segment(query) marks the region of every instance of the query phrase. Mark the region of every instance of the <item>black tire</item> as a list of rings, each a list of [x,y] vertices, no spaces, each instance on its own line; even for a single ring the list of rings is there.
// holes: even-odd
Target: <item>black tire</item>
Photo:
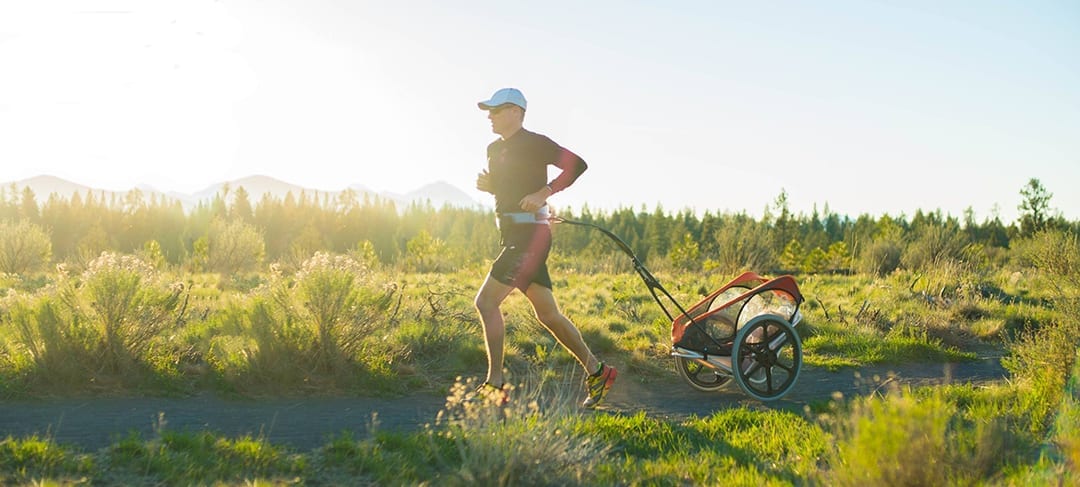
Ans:
[[[788,393],[797,380],[802,364],[801,341],[793,326],[785,319],[776,315],[761,315],[752,319],[739,329],[732,351],[733,373],[735,381],[745,393],[761,401],[771,401],[779,399]]]
[[[694,359],[675,356],[677,371],[692,387],[700,391],[707,392],[713,392],[726,388],[731,382],[731,377],[725,374],[719,373],[714,369],[703,364]]]

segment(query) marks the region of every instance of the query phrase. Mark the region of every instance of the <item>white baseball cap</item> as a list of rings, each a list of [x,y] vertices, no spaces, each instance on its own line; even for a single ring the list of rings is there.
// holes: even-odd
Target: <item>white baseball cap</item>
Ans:
[[[498,106],[506,104],[513,104],[521,108],[526,111],[527,104],[526,100],[521,91],[515,88],[503,88],[495,92],[489,100],[479,102],[478,105],[481,110],[490,110]]]

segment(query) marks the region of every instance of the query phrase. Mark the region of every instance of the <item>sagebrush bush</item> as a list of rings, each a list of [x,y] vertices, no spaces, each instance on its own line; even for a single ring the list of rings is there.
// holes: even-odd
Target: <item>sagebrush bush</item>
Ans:
[[[1010,437],[1005,426],[999,420],[989,418],[973,421],[965,418],[957,405],[940,393],[918,396],[908,389],[895,388],[884,396],[874,395],[855,399],[847,405],[837,406],[835,410],[822,418],[833,437],[834,448],[826,454],[827,467],[819,471],[817,480],[823,485],[851,486],[880,485],[973,485],[1001,467],[1007,460],[1004,448]]]
[[[1065,462],[1069,465],[1076,476],[1080,476],[1080,360],[1073,363],[1075,364],[1055,426],[1055,433],[1054,440]],[[1080,359],[1079,350],[1076,358]]]
[[[91,262],[77,280],[67,280],[60,294],[76,315],[76,319],[83,316],[99,333],[102,365],[113,372],[119,372],[133,364],[144,360],[155,338],[171,326],[175,326],[177,317],[173,314],[178,306],[182,285],[160,283],[153,267],[134,256],[105,252]]]
[[[866,273],[877,276],[884,276],[899,268],[901,261],[901,255],[903,251],[903,247],[898,240],[890,239],[878,239],[873,241],[859,252],[857,260],[857,270]]]
[[[930,269],[942,262],[959,259],[967,242],[966,235],[962,233],[958,227],[950,227],[935,225],[923,225],[914,232],[909,241],[902,251],[900,262],[906,269]]]
[[[360,309],[360,288],[366,276],[367,269],[348,256],[333,256],[324,252],[317,252],[303,264],[295,276],[297,296],[313,322],[316,332],[316,339],[314,351],[316,363],[325,368],[333,367],[335,362],[346,360],[358,351],[361,342],[368,333],[373,322],[364,310]]]
[[[87,366],[95,364],[95,345],[98,335],[91,327],[80,325],[66,308],[53,295],[33,298],[28,297],[12,300],[8,305],[9,312],[3,322],[12,326],[23,351],[28,355],[33,367],[33,372],[41,381],[56,384],[73,384],[85,379]]]
[[[167,283],[146,263],[131,255],[104,253],[89,263],[85,272],[70,277],[61,269],[56,282],[32,295],[10,296],[5,306],[10,312],[3,317],[3,323],[11,325],[15,332],[19,352],[28,355],[33,366],[27,373],[31,381],[43,385],[59,385],[95,382],[136,384],[149,372],[175,360],[158,360],[157,355],[171,353],[168,346],[154,346],[163,343],[165,332],[177,326],[180,318],[177,312],[183,285]]]
[[[1033,432],[1042,433],[1053,421],[1052,413],[1059,407],[1067,379],[1076,361],[1077,343],[1080,343],[1080,318],[1075,313],[1080,311],[1080,306],[1071,303],[1069,311],[1050,323],[1021,334],[1019,338],[1008,344],[1009,355],[1002,359],[1002,364],[1012,375],[1018,386],[1026,389],[1022,398],[1026,410],[1031,413]]]
[[[0,222],[0,273],[19,274],[24,274],[42,271],[52,256],[52,245],[49,234],[39,226],[26,220],[20,220],[16,222],[6,220]]]
[[[366,375],[385,376],[394,372],[373,366],[369,356],[383,356],[382,352],[369,346],[376,328],[388,325],[386,314],[398,291],[394,284],[377,285],[365,267],[350,257],[319,252],[303,262],[294,275],[283,274],[279,266],[272,266],[270,279],[244,298],[231,314],[228,326],[240,333],[230,345],[220,344],[215,364],[220,367],[242,367],[240,371],[218,371],[242,387],[270,387],[275,390],[302,387],[349,388],[365,380]],[[234,353],[241,357],[228,357]]]
[[[1032,424],[1036,432],[1043,432],[1053,421],[1052,413],[1060,406],[1067,379],[1076,361],[1077,343],[1080,343],[1080,305],[1077,293],[1080,289],[1080,247],[1075,234],[1056,230],[1041,231],[1019,244],[1017,250],[1022,262],[1036,268],[1038,279],[1050,283],[1056,294],[1051,300],[1054,316],[1050,321],[1029,328],[1008,344],[1009,354],[1001,362],[1026,391],[1023,398],[1032,415]]]
[[[1075,291],[1080,288],[1080,241],[1075,233],[1059,230],[1046,230],[1038,233],[1028,239],[1020,240],[1015,243],[1015,252],[1020,264],[1033,267],[1039,271],[1040,278],[1048,282],[1061,294],[1070,294],[1075,295]]]
[[[261,263],[265,255],[265,244],[264,237],[257,228],[238,219],[227,221],[221,219],[216,219],[211,223],[207,238],[205,249],[205,255],[201,256],[209,270],[218,272],[226,276],[241,272],[252,272]]]
[[[598,466],[603,465],[611,447],[589,437],[573,433],[571,421],[577,414],[576,396],[568,388],[547,385],[547,394],[541,396],[541,384],[533,384],[507,388],[506,393],[490,388],[477,390],[478,382],[459,378],[453,386],[430,434],[452,444],[455,455],[451,458],[440,456],[439,461],[445,473],[432,485],[491,486],[532,485],[595,485]],[[503,404],[503,394],[509,394],[509,402]]]
[[[717,233],[716,240],[713,244],[716,251],[714,256],[705,260],[703,267],[705,271],[715,271],[726,274],[734,275],[743,270],[754,269],[754,270],[776,268],[777,258],[770,242],[771,238],[768,229],[749,219],[741,219],[723,226]]]

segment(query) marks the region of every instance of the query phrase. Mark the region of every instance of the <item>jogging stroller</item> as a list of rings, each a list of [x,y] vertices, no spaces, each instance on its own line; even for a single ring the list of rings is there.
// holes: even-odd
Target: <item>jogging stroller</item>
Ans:
[[[797,380],[802,364],[802,345],[795,327],[801,320],[800,305],[804,300],[793,277],[787,275],[769,279],[750,272],[743,273],[689,308],[685,310],[644,266],[626,243],[611,232],[594,224],[552,217],[553,222],[584,226],[598,230],[612,239],[631,259],[635,270],[644,281],[654,299],[672,323],[672,352],[678,373],[694,388],[703,391],[716,391],[728,386],[732,379],[748,395],[762,401],[774,401],[786,395]],[[680,313],[675,317],[660,298],[661,293]]]

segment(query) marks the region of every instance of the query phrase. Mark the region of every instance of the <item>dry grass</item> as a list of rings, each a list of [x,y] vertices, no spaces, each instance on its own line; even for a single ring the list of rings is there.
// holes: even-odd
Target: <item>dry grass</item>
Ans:
[[[508,388],[509,402],[502,404],[502,393],[493,389],[476,390],[479,384],[474,380],[458,380],[451,389],[444,409],[439,414],[431,433],[450,441],[455,447],[455,458],[439,458],[446,473],[432,485],[491,485],[496,486],[519,485],[590,485],[595,483],[596,468],[608,453],[609,447],[590,438],[573,433],[571,426],[579,411],[575,394],[564,384],[525,383]]]

